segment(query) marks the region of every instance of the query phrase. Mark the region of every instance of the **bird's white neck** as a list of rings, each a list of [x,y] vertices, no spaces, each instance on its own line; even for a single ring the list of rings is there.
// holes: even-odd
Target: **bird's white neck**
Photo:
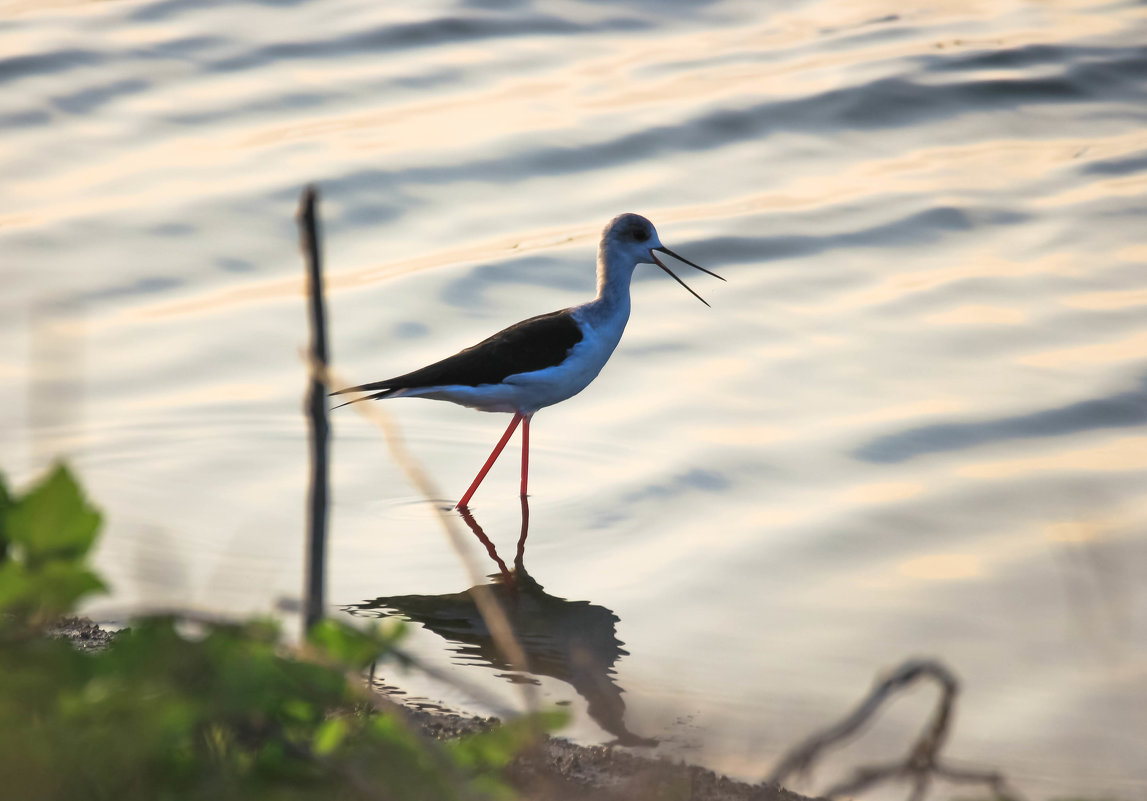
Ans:
[[[629,305],[631,280],[636,264],[630,255],[617,252],[606,239],[599,248],[597,262],[597,300],[611,306]]]
[[[595,299],[583,307],[583,313],[591,324],[598,327],[609,322],[611,327],[618,327],[618,337],[624,327],[630,313],[630,285],[633,272],[636,266],[632,259],[613,251],[608,242],[603,242],[599,248],[597,262],[597,293]]]

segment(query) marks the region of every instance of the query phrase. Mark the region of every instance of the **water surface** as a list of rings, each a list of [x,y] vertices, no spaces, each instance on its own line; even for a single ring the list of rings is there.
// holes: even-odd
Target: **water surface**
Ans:
[[[847,711],[880,671],[913,654],[943,658],[964,682],[950,757],[1002,769],[1029,796],[1142,797],[1147,789],[1147,316],[1147,8],[1137,3],[797,3],[771,11],[753,3],[428,3],[409,9],[356,0],[208,4],[179,0],[0,4],[0,342],[0,461],[16,482],[28,481],[53,455],[67,454],[108,516],[98,563],[117,589],[92,612],[114,616],[139,605],[261,612],[299,594],[305,454],[299,349],[306,336],[293,213],[303,183],[322,185],[333,357],[350,380],[376,380],[439,359],[516,320],[589,299],[597,232],[622,210],[650,216],[667,245],[729,279],[688,278],[714,307],[707,310],[653,267],[637,273],[631,324],[612,362],[584,394],[535,418],[526,567],[547,660],[537,678],[543,698],[572,705],[578,741],[655,738],[659,752],[757,780],[786,746]],[[422,614],[410,646],[422,657],[514,705],[520,698],[501,665],[488,668],[474,634],[437,628],[431,616],[470,585],[425,499],[410,485],[369,422],[344,409],[335,418],[331,602]],[[444,499],[458,497],[501,431],[506,419],[432,402],[396,401],[388,406]],[[474,500],[474,520],[510,568],[523,521],[512,457],[496,468]],[[911,740],[932,698],[925,690],[899,704],[822,779],[862,758],[889,756]],[[489,704],[413,674],[387,678],[413,694],[481,713]],[[599,644],[594,671],[573,674],[559,663],[588,642]],[[474,543],[488,573],[499,565]]]

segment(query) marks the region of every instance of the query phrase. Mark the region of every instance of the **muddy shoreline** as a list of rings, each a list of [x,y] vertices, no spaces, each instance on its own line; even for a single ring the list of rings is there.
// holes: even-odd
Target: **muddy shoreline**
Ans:
[[[573,744],[559,737],[547,736],[535,747],[520,755],[508,769],[508,778],[527,801],[612,801],[671,798],[677,801],[810,801],[807,797],[776,787],[746,784],[699,767],[636,755],[617,748]],[[496,724],[496,719],[465,716],[446,711],[434,711],[405,705],[400,696],[386,694],[386,698],[422,735],[435,739],[448,739],[488,728]],[[77,649],[91,651],[106,647],[116,635],[85,618],[68,618],[60,621],[49,631],[52,635],[68,639]]]
[[[631,801],[643,799],[674,799],[678,801],[810,801],[806,797],[778,787],[745,784],[696,766],[636,755],[621,749],[604,746],[584,746],[571,743],[559,737],[548,736],[537,746],[522,754],[510,767],[508,776],[512,784],[530,801]],[[395,701],[409,721],[427,736],[446,739],[481,730],[494,724],[495,720],[412,708]]]

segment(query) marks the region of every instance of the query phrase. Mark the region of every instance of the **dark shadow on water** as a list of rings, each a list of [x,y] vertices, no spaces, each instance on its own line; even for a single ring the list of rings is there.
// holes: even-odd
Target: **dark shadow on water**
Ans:
[[[1147,424],[1147,375],[1138,389],[1109,396],[1081,401],[1063,406],[990,420],[962,423],[947,423],[924,426],[876,438],[854,451],[854,455],[866,461],[880,463],[896,463],[927,454],[960,450],[984,444],[1019,439],[1068,435],[1100,429],[1138,426]]]
[[[225,37],[192,35],[171,38],[155,44],[150,43],[132,47],[97,49],[64,48],[4,58],[0,53],[0,84],[72,71],[78,71],[87,75],[91,68],[104,68],[119,64],[140,61],[146,62],[176,58],[189,60],[198,57],[202,52],[226,45],[228,41]],[[202,7],[200,0],[194,0],[195,5]]]
[[[48,124],[52,119],[52,115],[42,110],[29,110],[0,115],[0,130],[42,126]]]
[[[0,59],[0,84],[30,76],[43,76],[78,68],[98,66],[104,59],[98,51],[79,49],[62,49],[50,52],[23,55]]]
[[[201,11],[204,5],[200,0],[159,0],[159,2],[154,2],[141,5],[130,14],[129,19],[141,22],[151,22],[167,20],[188,12]],[[272,6],[279,9],[305,4],[309,0],[247,0],[248,4],[255,5]]]
[[[115,284],[76,294],[76,301],[84,303],[92,303],[125,298],[144,296],[155,296],[179,288],[186,282],[176,277],[158,275],[143,277],[129,283]]]
[[[522,498],[522,525],[512,568],[507,565],[470,511],[461,509],[462,518],[498,568],[489,585],[502,604],[534,674],[555,678],[572,686],[587,701],[589,716],[623,746],[653,746],[657,741],[632,733],[624,723],[625,707],[621,688],[616,684],[613,667],[619,658],[627,654],[616,634],[617,615],[609,609],[586,601],[571,601],[550,595],[524,568],[524,553],[529,524],[528,503]],[[473,588],[456,593],[437,595],[384,596],[345,608],[352,615],[384,617],[401,615],[454,644],[458,662],[493,668],[511,682],[538,681],[515,671],[499,651],[473,599]]]
[[[1010,209],[972,206],[936,206],[925,210],[906,214],[895,219],[859,228],[832,233],[713,237],[705,240],[705,249],[714,261],[724,264],[750,263],[811,257],[837,250],[925,245],[940,241],[947,236],[986,229],[1021,224],[1029,219],[1030,215]],[[843,278],[835,276],[830,280],[838,288]],[[802,282],[805,287],[815,278],[809,277]]]
[[[151,88],[151,82],[136,78],[129,78],[116,80],[102,86],[92,86],[63,95],[52,98],[51,103],[54,108],[67,114],[78,115],[90,114],[106,104],[122,97],[145,92]]]
[[[1131,175],[1140,172],[1147,171],[1147,151],[1141,151],[1132,155],[1115,158],[1099,160],[1086,165],[1081,170],[1085,175],[1117,176]]]
[[[262,118],[279,111],[309,109],[315,109],[340,99],[340,95],[335,91],[319,92],[290,90],[275,94],[270,92],[264,97],[254,101],[234,101],[224,106],[216,108],[204,108],[200,107],[185,109],[160,117],[164,123],[185,126],[200,126],[225,121],[234,121],[243,116]]]
[[[541,13],[508,17],[478,16],[442,16],[427,20],[385,25],[322,39],[277,42],[236,55],[206,63],[205,68],[211,72],[232,72],[290,60],[332,57],[347,58],[355,54],[388,53],[460,43],[487,42],[509,38],[581,34],[605,31],[611,32],[640,29],[648,26],[636,19],[624,18],[584,24]]]

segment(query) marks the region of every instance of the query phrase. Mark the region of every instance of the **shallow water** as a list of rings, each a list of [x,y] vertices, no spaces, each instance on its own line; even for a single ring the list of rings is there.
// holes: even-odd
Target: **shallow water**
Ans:
[[[1133,3],[797,3],[771,13],[747,3],[423,4],[408,10],[370,2],[8,2],[0,3],[0,461],[19,484],[59,453],[70,457],[109,519],[98,561],[117,591],[92,612],[113,617],[138,604],[261,612],[299,594],[305,461],[300,346],[307,338],[293,215],[302,184],[320,182],[335,365],[351,380],[382,378],[445,356],[518,319],[588,299],[597,232],[617,212],[649,215],[667,245],[729,279],[683,276],[714,305],[707,310],[653,267],[636,275],[633,318],[613,360],[585,393],[535,418],[525,582],[544,698],[574,707],[574,739],[657,738],[660,752],[757,780],[786,746],[846,712],[880,671],[916,653],[942,657],[964,681],[950,757],[1002,769],[1029,796],[1141,797],[1147,788],[1147,266],[1147,7]],[[434,517],[367,421],[344,409],[335,415],[330,601],[397,608],[423,620],[410,643],[420,656],[511,706],[520,700],[502,667],[489,671],[457,596],[470,583]],[[444,499],[460,495],[507,420],[441,404],[398,400],[386,406]],[[474,522],[510,566],[521,526],[515,458],[503,459],[474,500]],[[903,747],[922,723],[932,695],[909,697],[819,779]],[[392,681],[423,697],[483,712],[492,704],[412,674]],[[598,667],[570,672],[587,650]],[[498,567],[475,542],[486,572]]]

